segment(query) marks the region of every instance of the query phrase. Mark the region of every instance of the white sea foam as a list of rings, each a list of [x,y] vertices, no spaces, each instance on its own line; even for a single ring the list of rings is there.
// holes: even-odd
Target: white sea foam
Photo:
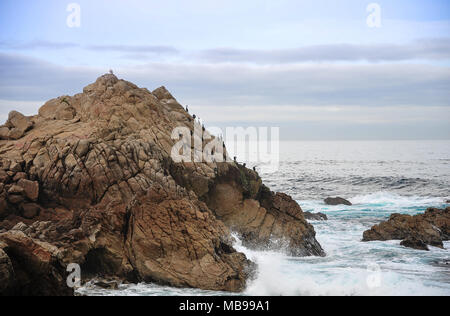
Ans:
[[[404,196],[397,194],[389,192],[377,192],[372,194],[355,196],[349,200],[355,205],[363,205],[368,206],[377,205],[388,206],[407,207],[430,206],[442,205],[445,201],[445,197],[434,197],[412,196]]]

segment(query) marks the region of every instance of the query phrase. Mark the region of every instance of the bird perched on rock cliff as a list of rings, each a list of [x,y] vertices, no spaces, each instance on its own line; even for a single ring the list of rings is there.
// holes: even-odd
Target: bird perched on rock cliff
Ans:
[[[114,74],[112,69],[110,69],[109,72],[112,76]]]

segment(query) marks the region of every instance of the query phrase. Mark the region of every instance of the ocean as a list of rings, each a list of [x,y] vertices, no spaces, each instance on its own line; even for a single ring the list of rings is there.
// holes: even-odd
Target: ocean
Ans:
[[[292,295],[297,296],[322,295],[450,295],[450,242],[444,242],[445,249],[431,247],[429,252],[413,250],[400,246],[400,241],[375,242],[361,243],[363,232],[375,224],[387,219],[392,213],[415,214],[423,212],[429,207],[446,207],[445,201],[450,199],[450,141],[304,141],[298,142],[280,142],[280,169],[274,173],[262,173],[261,177],[272,190],[290,194],[301,206],[304,211],[325,213],[330,220],[320,222],[312,221],[319,241],[328,255],[323,258],[314,257],[300,258],[289,257],[282,249],[276,252],[253,251],[242,246],[237,237],[235,247],[258,264],[258,274],[241,295],[272,295],[277,296]],[[121,285],[118,290],[106,290],[87,284],[77,292],[86,295],[134,295],[143,296],[166,295],[196,296],[207,295],[229,295],[227,293],[165,287],[149,284]],[[340,196],[350,200],[354,206],[326,206],[322,200],[330,196]]]

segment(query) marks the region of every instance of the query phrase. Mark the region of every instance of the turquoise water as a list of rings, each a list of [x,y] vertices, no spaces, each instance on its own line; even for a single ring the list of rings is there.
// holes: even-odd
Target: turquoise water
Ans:
[[[450,198],[450,141],[412,142],[291,142],[281,144],[282,161],[279,172],[261,175],[266,183],[274,190],[289,193],[296,199],[305,211],[322,212],[328,215],[329,221],[312,222],[317,232],[317,238],[327,253],[326,257],[291,258],[281,250],[277,252],[254,251],[243,247],[237,238],[235,247],[259,265],[256,279],[250,282],[243,295],[450,295],[450,264],[450,242],[444,242],[445,249],[430,247],[429,253],[399,246],[400,241],[374,242],[365,243],[361,242],[363,232],[379,222],[388,218],[392,213],[417,214],[429,207],[445,207],[444,201]],[[185,289],[176,289],[147,284],[122,285],[119,291],[104,291],[88,285],[80,290],[84,295],[224,295],[225,293]],[[355,206],[327,206],[322,202],[325,197],[337,195],[348,198]]]

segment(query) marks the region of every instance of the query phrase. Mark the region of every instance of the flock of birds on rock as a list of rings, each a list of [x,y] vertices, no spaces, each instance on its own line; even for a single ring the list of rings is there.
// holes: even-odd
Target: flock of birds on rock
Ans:
[[[198,117],[195,114],[192,116],[194,120],[194,124],[198,124],[203,127],[202,128],[203,131],[206,131],[206,129],[202,119]],[[225,143],[223,140],[223,135],[221,134],[217,136],[217,137],[220,142],[222,142],[224,150],[226,147]],[[236,164],[240,164],[237,162],[237,158],[235,155],[234,160],[234,161]],[[185,109],[188,114],[189,112],[189,108],[187,105]],[[112,69],[108,72],[112,75],[114,74],[113,70]],[[256,166],[254,166],[252,170],[256,172]],[[246,168],[246,163],[245,164],[244,162],[243,167]],[[193,133],[191,130],[191,135],[192,137]],[[203,135],[202,137],[202,142],[203,140]],[[214,154],[213,151],[212,154]]]
[[[202,119],[201,119],[194,114],[192,116],[194,120],[194,123],[202,126],[203,131],[207,130],[206,129]],[[224,150],[226,147],[225,143],[223,140],[223,134],[219,134],[217,137],[217,139],[221,142],[222,142]],[[188,114],[189,112],[189,107],[187,106],[186,105],[185,110]],[[237,160],[237,159],[236,155],[234,158],[234,162],[237,164],[239,164]],[[256,172],[256,166],[254,166],[252,170]],[[243,167],[246,168],[246,163],[245,164],[244,162]],[[193,133],[191,130],[191,137]],[[202,139],[203,141],[203,137],[202,135]],[[213,151],[212,154],[214,154]]]

